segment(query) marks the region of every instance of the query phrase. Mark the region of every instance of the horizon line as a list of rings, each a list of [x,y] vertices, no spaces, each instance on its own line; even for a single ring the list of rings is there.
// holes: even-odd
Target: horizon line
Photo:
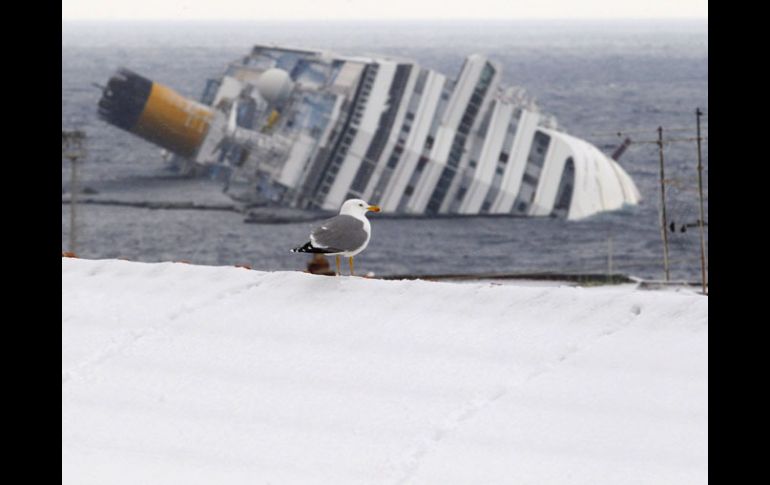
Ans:
[[[495,17],[491,18],[487,17],[470,18],[464,17],[443,17],[439,18],[431,17],[397,18],[366,17],[356,18],[286,18],[282,17],[270,18],[191,18],[95,18],[91,17],[71,18],[62,18],[62,22],[162,22],[173,23],[206,22],[260,23],[273,22],[316,22],[320,23],[337,22],[361,22],[366,21],[389,22],[411,22],[422,21],[445,22],[480,22],[535,21],[666,21],[708,21],[708,16],[703,17],[695,16],[664,16],[660,17],[517,17],[503,18]]]

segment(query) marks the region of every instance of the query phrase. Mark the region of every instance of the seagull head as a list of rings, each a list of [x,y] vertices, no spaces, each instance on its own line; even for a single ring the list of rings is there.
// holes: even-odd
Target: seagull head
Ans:
[[[369,211],[376,212],[380,212],[380,208],[376,205],[372,205],[360,199],[350,199],[344,202],[340,210],[340,215],[348,215],[356,217],[362,217]]]

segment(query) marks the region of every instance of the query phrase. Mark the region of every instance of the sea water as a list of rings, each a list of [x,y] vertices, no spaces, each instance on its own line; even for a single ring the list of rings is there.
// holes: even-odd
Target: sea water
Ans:
[[[696,223],[699,217],[697,182],[697,147],[694,142],[696,106],[704,110],[703,131],[708,135],[708,21],[478,21],[218,23],[208,22],[62,22],[62,128],[86,131],[88,155],[80,169],[80,183],[108,196],[112,192],[141,192],[142,188],[169,176],[159,148],[98,119],[97,104],[101,93],[92,83],[104,85],[118,67],[125,67],[198,100],[207,78],[220,76],[227,64],[246,55],[254,44],[277,44],[314,49],[323,48],[350,55],[379,54],[407,57],[454,78],[467,55],[479,52],[502,64],[504,84],[523,86],[546,114],[554,115],[562,128],[610,153],[624,140],[614,133],[627,130],[634,142],[619,161],[643,194],[640,205],[575,221],[547,218],[380,219],[371,215],[373,235],[369,248],[357,258],[357,271],[383,275],[406,274],[539,272],[623,273],[648,278],[663,277],[663,248],[660,223],[659,157],[655,130],[661,125],[667,138],[681,140],[665,144],[668,220],[675,224],[668,233],[672,279],[700,279],[700,241]],[[79,205],[77,216],[77,255],[89,258],[121,257],[142,261],[182,260],[211,265],[245,264],[264,270],[304,269],[307,257],[288,250],[305,242],[313,223],[275,224],[245,224],[243,215],[233,212],[149,209],[99,205]],[[199,194],[181,182],[186,198],[206,198],[219,191],[214,181],[204,184]],[[62,250],[69,248],[69,206],[62,203]],[[708,142],[703,143],[705,205],[708,210]],[[69,187],[69,163],[62,162],[62,191]]]

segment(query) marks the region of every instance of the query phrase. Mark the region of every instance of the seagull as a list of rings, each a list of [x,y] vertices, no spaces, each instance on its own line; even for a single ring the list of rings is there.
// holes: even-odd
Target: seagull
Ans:
[[[368,211],[380,212],[380,208],[375,205],[371,205],[360,199],[349,199],[342,204],[339,215],[326,220],[313,230],[307,243],[302,246],[292,249],[291,252],[317,253],[336,256],[336,274],[340,276],[340,256],[349,257],[350,276],[354,276],[354,268],[353,257],[363,251],[367,246],[371,236],[371,225],[365,215]]]

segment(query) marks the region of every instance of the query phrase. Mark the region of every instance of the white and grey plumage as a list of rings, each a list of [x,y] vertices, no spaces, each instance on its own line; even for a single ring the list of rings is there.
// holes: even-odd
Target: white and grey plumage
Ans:
[[[324,221],[311,232],[309,241],[302,246],[290,250],[294,252],[317,253],[336,256],[337,275],[340,273],[340,256],[349,257],[350,272],[353,276],[353,258],[367,247],[371,236],[371,226],[366,216],[367,211],[380,212],[380,207],[369,204],[361,199],[350,199],[343,203],[339,215]]]

